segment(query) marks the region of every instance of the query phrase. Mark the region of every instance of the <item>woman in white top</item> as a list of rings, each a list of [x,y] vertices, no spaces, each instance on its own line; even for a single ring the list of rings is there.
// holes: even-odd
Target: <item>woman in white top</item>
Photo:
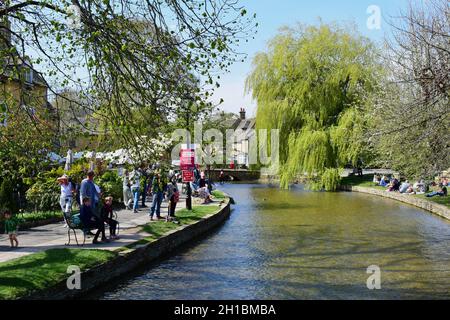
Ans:
[[[127,210],[131,210],[131,204],[133,201],[132,195],[130,187],[129,174],[127,170],[125,170],[123,176],[123,200]]]
[[[68,176],[64,174],[64,175],[58,178],[57,180],[60,185],[61,190],[60,197],[60,205],[64,215],[71,212],[73,198],[73,194],[74,190],[72,183],[69,181]],[[66,228],[67,227],[67,223],[65,223],[64,227]]]
[[[64,174],[64,175],[58,178],[57,180],[60,185],[61,190],[60,199],[60,205],[63,212],[67,212],[70,211],[72,205],[73,197],[73,187],[71,182],[69,182],[68,176]]]

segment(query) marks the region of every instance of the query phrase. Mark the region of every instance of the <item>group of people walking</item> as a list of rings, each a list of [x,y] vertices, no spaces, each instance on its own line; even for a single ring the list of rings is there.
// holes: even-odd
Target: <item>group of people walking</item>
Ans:
[[[124,204],[127,209],[137,213],[139,208],[139,200],[142,195],[142,207],[145,208],[145,200],[147,196],[151,196],[151,203],[149,215],[151,220],[158,219],[163,219],[161,216],[161,206],[165,195],[168,202],[168,212],[166,220],[171,221],[175,221],[175,212],[176,206],[179,201],[180,193],[178,187],[178,178],[174,171],[170,170],[167,175],[162,174],[160,169],[148,170],[141,167],[130,172],[126,170],[124,171],[123,180],[123,194]]]

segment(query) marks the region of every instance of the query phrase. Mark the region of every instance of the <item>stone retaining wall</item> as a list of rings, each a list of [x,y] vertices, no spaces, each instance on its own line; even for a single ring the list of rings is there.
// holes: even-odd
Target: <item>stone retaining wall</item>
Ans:
[[[119,254],[119,256],[103,264],[81,273],[81,290],[68,290],[66,284],[66,280],[62,281],[56,285],[43,291],[36,292],[22,299],[27,300],[46,300],[69,299],[78,298],[93,290],[98,288],[115,279],[128,273],[134,269],[154,261],[174,251],[174,250],[200,236],[205,234],[225,221],[230,216],[230,201],[228,198],[221,208],[219,212],[205,217],[193,224],[182,227],[172,232],[153,242],[130,249]]]
[[[446,206],[435,203],[434,202],[419,198],[409,195],[392,192],[388,192],[384,190],[380,190],[378,189],[365,187],[355,186],[342,186],[339,188],[343,191],[360,192],[370,194],[392,199],[413,205],[420,208],[431,212],[445,219],[450,220],[450,210]]]

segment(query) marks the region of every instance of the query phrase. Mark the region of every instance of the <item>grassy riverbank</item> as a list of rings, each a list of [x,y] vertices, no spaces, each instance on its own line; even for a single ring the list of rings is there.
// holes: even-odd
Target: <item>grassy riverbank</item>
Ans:
[[[362,177],[358,176],[354,176],[344,177],[341,182],[342,185],[351,186],[357,186],[371,188],[381,190],[386,190],[386,188],[379,186],[375,186],[373,182],[373,175],[363,175]],[[424,195],[408,195],[410,196],[419,198],[445,206],[450,209],[450,196],[442,197],[436,197],[428,198]]]
[[[0,299],[15,299],[28,294],[32,291],[48,288],[67,278],[67,270],[68,266],[73,265],[79,266],[81,270],[85,270],[105,262],[112,258],[116,257],[117,253],[103,250],[77,249],[61,248],[63,249],[52,249],[26,256],[0,264]]]
[[[177,211],[176,215],[178,224],[172,223],[167,223],[163,220],[164,221],[157,221],[153,223],[143,226],[142,229],[145,232],[150,235],[128,246],[125,248],[130,249],[138,245],[149,243],[156,240],[160,238],[166,234],[182,226],[189,225],[194,223],[200,220],[206,216],[218,212],[220,209],[219,205],[220,201],[218,201],[210,205],[194,206],[192,211],[184,209]]]
[[[67,267],[71,265],[79,266],[81,270],[86,270],[106,262],[117,257],[120,251],[131,249],[136,246],[152,242],[183,226],[192,224],[211,214],[217,213],[222,207],[220,206],[221,200],[216,196],[216,201],[209,205],[202,205],[194,206],[192,212],[185,209],[178,210],[176,214],[179,224],[156,221],[148,224],[142,227],[143,234],[144,238],[124,248],[118,249],[114,251],[89,249],[75,248],[71,249],[67,248],[56,249],[52,249],[29,255],[10,261],[0,263],[0,299],[17,299],[27,295],[34,291],[51,287],[62,281],[68,277],[67,271]]]

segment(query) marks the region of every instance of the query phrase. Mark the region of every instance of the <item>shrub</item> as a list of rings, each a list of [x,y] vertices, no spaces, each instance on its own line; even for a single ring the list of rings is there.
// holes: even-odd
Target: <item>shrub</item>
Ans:
[[[64,173],[64,169],[61,167],[39,174],[34,184],[30,187],[26,193],[26,197],[29,204],[34,210],[45,211],[58,210],[59,208],[60,188],[56,180]],[[118,175],[116,171],[107,171],[103,173],[103,169],[96,171],[102,175],[96,177],[95,182],[102,190],[104,196],[112,196],[117,203],[122,196],[122,180]],[[71,169],[66,174],[71,178],[74,183],[80,183],[86,176],[89,166],[89,164],[85,161],[81,161],[72,165]]]
[[[71,170],[69,170],[66,174],[71,178],[73,182],[80,183],[86,176],[89,169],[89,164],[81,161],[77,163],[72,165]]]
[[[108,196],[112,196],[114,198],[114,202],[118,202],[122,197],[123,188],[122,179],[118,174],[117,171],[106,171],[96,182],[101,189],[104,197]]]
[[[14,182],[10,181],[12,180],[5,179],[1,182],[0,187],[0,210],[9,210],[14,213],[17,213],[19,208],[18,207],[17,199],[15,196],[16,192],[15,191]]]
[[[63,214],[59,211],[43,211],[45,212],[41,212],[23,213],[18,216],[25,222],[35,222],[50,219],[57,218],[61,218]]]
[[[55,210],[59,208],[60,188],[58,184],[56,183],[56,179],[52,178],[48,178],[47,180],[42,180],[38,181],[33,185],[29,189],[26,193],[27,200],[34,210],[44,211]]]

